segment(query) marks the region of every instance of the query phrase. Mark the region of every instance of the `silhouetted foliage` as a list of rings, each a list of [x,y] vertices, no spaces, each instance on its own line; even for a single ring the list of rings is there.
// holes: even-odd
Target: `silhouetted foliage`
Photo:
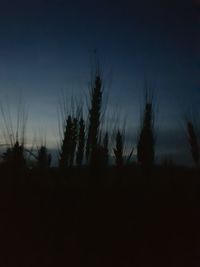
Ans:
[[[51,161],[51,156],[48,152],[46,145],[41,145],[38,151],[25,149],[24,140],[24,132],[22,128],[22,138],[18,138],[18,129],[13,136],[6,136],[12,143],[3,155],[3,159],[9,168],[0,166],[1,210],[0,231],[1,241],[3,245],[1,251],[4,257],[0,260],[0,266],[38,266],[38,261],[43,266],[167,266],[199,266],[198,252],[200,238],[199,227],[200,219],[198,205],[200,199],[198,190],[199,184],[199,169],[177,167],[169,160],[162,165],[149,169],[154,163],[154,119],[152,98],[148,95],[145,102],[143,118],[137,148],[138,162],[149,171],[144,171],[135,164],[129,164],[134,150],[126,149],[125,144],[125,132],[120,130],[116,131],[113,140],[109,139],[109,131],[104,134],[101,125],[102,79],[97,75],[91,95],[91,105],[89,111],[89,126],[86,131],[84,116],[73,112],[68,113],[66,105],[62,114],[65,119],[59,162],[59,166],[63,170],[67,168],[67,174],[55,168],[44,170],[50,167]],[[192,157],[196,166],[199,162],[199,146],[194,125],[188,121],[187,128]],[[24,152],[28,152],[34,159],[35,169],[18,172],[16,170],[25,168],[27,159]],[[116,142],[112,146],[117,168],[109,167],[109,145],[112,141]],[[76,160],[77,166],[82,166],[85,153],[91,168],[71,168]],[[14,134],[9,121],[5,121],[6,134]],[[8,172],[10,167],[14,172]],[[188,241],[193,242],[188,247]],[[166,263],[162,260],[167,258]],[[180,202],[183,208],[180,209]]]
[[[132,148],[132,149],[128,155],[126,160],[126,164],[130,164],[133,154],[134,150],[134,148]]]
[[[66,120],[66,125],[64,135],[63,141],[62,142],[60,155],[59,164],[60,168],[64,169],[65,168],[69,167],[70,154],[71,136],[71,135],[73,124],[71,116],[69,114],[67,121]]]
[[[100,121],[101,115],[102,95],[102,80],[99,74],[97,74],[95,80],[95,84],[93,88],[92,89],[90,99],[91,103],[89,104],[91,105],[89,111],[89,121],[88,134],[86,148],[86,158],[90,165],[96,164],[96,158],[98,157],[97,154],[99,150],[98,144],[99,134]]]
[[[121,168],[123,165],[123,153],[124,145],[122,133],[119,130],[116,135],[116,148],[113,149],[115,157],[115,163],[118,168]]]
[[[26,168],[25,149],[26,130],[27,118],[28,118],[25,106],[20,100],[19,105],[16,114],[12,114],[10,108],[9,103],[0,103],[0,110],[2,118],[2,126],[1,130],[3,134],[5,144],[6,142],[8,147],[8,148],[4,154],[2,155],[3,163],[15,170],[20,170]]]
[[[95,172],[105,167],[105,151],[104,146],[99,143],[98,143],[95,148],[95,149],[92,150],[91,157],[91,163],[90,167],[92,167],[92,168]]]
[[[150,92],[146,92],[145,107],[144,112],[142,125],[137,146],[137,155],[138,161],[144,168],[149,167],[153,165],[154,164],[155,150],[154,126],[153,109],[152,96],[150,96]]]
[[[198,166],[199,162],[199,146],[197,136],[195,131],[194,126],[192,122],[188,121],[187,123],[187,127],[189,143],[192,157],[193,160],[195,165]]]
[[[51,164],[51,154],[48,154],[48,152],[46,146],[44,146],[42,145],[39,150],[38,152],[37,161],[37,167],[42,170],[49,168]]]
[[[66,124],[66,129],[65,127],[64,137],[62,143],[60,155],[60,159],[59,164],[60,168],[63,168],[72,167],[74,163],[74,159],[76,151],[77,142],[78,138],[78,121],[76,118],[72,118],[69,114]]]
[[[69,139],[70,145],[70,167],[72,167],[74,163],[74,158],[77,144],[78,132],[77,125],[78,127],[77,123],[78,125],[78,120],[75,118],[74,118],[72,123],[71,128]]]
[[[6,152],[4,153],[2,157],[4,161],[4,163],[14,169],[18,169],[20,170],[25,168],[26,167],[26,163],[24,155],[24,149],[22,144],[21,146],[17,140],[16,142],[12,148],[8,148]]]
[[[81,166],[83,162],[84,155],[85,141],[85,124],[83,119],[82,116],[79,122],[79,128],[78,141],[78,145],[76,158],[76,162],[78,166]]]
[[[108,166],[109,160],[109,148],[108,150],[109,141],[108,132],[106,132],[104,136],[103,143],[104,162],[104,166]]]

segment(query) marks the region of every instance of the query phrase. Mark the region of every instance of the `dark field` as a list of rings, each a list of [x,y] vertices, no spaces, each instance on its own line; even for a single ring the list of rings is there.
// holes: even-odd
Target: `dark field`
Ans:
[[[75,169],[64,175],[59,173],[56,169],[41,173],[34,171],[13,174],[3,170],[1,171],[0,194],[0,206],[1,210],[0,231],[1,253],[0,266],[124,266],[200,266],[200,176],[198,172],[190,169],[173,168],[175,169],[159,168],[144,173],[141,169],[132,167],[121,170],[111,169],[97,175],[86,169],[79,170]]]

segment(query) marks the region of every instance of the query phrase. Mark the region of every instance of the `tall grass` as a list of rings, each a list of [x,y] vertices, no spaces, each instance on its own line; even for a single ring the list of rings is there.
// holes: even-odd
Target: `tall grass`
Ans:
[[[82,166],[84,157],[85,141],[85,123],[83,118],[82,115],[79,121],[79,127],[78,132],[79,130],[78,137],[78,145],[76,157],[76,162],[79,167]]]
[[[121,168],[123,165],[123,160],[124,144],[124,139],[122,134],[118,129],[117,135],[116,133],[116,138],[115,143],[116,141],[116,147],[113,149],[115,157],[115,163],[118,168]]]
[[[199,160],[200,156],[199,151],[199,147],[197,135],[194,125],[191,121],[188,121],[187,124],[188,139],[191,153],[192,158],[195,165],[196,166],[200,165],[199,164]]]
[[[146,89],[145,96],[145,103],[144,107],[142,123],[138,141],[137,148],[137,155],[138,161],[144,168],[152,166],[154,164],[155,156],[155,143],[154,122],[154,113],[153,98],[153,94],[152,90],[148,89]]]
[[[98,148],[99,144],[98,141],[100,137],[100,131],[99,133],[100,127],[101,114],[102,98],[103,89],[102,86],[102,80],[101,76],[99,72],[97,72],[96,75],[94,83],[90,92],[90,99],[89,116],[89,120],[88,131],[86,147],[86,156],[87,162],[91,165],[95,165],[96,159],[98,158],[99,146]]]
[[[87,112],[83,113],[82,105],[78,105],[72,96],[71,101],[63,95],[60,104],[59,133],[60,133],[59,168],[66,169],[75,165],[80,167],[84,164],[94,167],[107,167],[111,161],[111,154],[114,155],[115,165],[119,168],[130,162],[134,151],[125,147],[125,131],[120,130],[120,123],[118,117],[115,126],[115,136],[113,137],[110,129],[104,129],[103,126],[104,113],[102,109],[104,92],[104,84],[101,72],[98,64],[97,64],[89,90],[89,104]],[[8,104],[2,102],[0,104],[1,122],[2,120],[1,130],[3,133],[4,141],[3,143],[8,145],[6,152],[2,156],[4,162],[13,166],[23,168],[27,165],[26,152],[36,160],[36,166],[41,169],[45,169],[49,167],[51,162],[51,157],[45,144],[41,143],[36,153],[26,147],[27,113],[25,106],[21,101],[14,117]],[[142,117],[137,144],[137,159],[139,164],[145,168],[149,168],[155,164],[155,119],[154,96],[152,89],[146,89]],[[193,122],[187,119],[186,125],[191,155],[195,166],[199,166],[200,156],[199,146],[197,132]]]
[[[2,125],[1,129],[3,133],[4,141],[5,144],[8,144],[8,147],[6,151],[3,155],[2,157],[4,161],[4,163],[10,166],[15,169],[22,169],[26,167],[25,149],[26,139],[27,122],[28,118],[28,113],[25,104],[20,101],[19,101],[16,113],[13,115],[11,108],[8,102],[1,102],[0,105],[0,110],[2,121]]]

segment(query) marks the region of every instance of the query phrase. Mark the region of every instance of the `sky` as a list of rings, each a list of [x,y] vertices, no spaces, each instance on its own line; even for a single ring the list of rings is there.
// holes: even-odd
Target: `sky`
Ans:
[[[136,1],[104,0],[76,0],[72,1],[56,0],[0,0],[0,83],[1,101],[8,101],[14,113],[20,98],[26,103],[28,111],[28,141],[30,145],[34,138],[41,139],[41,135],[46,136],[47,144],[52,149],[56,148],[59,141],[58,126],[58,116],[59,100],[63,91],[71,100],[71,95],[82,100],[87,98],[91,69],[91,62],[94,50],[98,51],[98,55],[101,63],[108,98],[107,105],[107,122],[112,122],[117,113],[120,123],[126,119],[127,144],[136,144],[141,112],[142,98],[145,85],[154,89],[156,112],[156,128],[157,154],[166,157],[172,157],[184,161],[188,161],[188,151],[184,128],[184,116],[190,112],[198,113],[200,108],[199,63],[200,2],[196,0],[169,1],[145,0]]]

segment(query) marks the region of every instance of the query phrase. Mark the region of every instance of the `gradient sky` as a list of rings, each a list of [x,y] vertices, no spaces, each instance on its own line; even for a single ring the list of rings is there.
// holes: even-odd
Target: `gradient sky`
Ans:
[[[103,67],[105,82],[109,90],[108,121],[115,113],[120,114],[121,121],[126,115],[127,135],[127,141],[135,144],[137,131],[139,124],[142,95],[145,82],[155,90],[155,94],[157,114],[157,145],[159,153],[164,153],[170,157],[177,153],[177,158],[186,159],[187,150],[183,128],[183,115],[191,110],[199,111],[200,107],[199,65],[199,34],[200,26],[198,1],[186,0],[151,1],[147,0],[134,1],[76,0],[72,1],[56,0],[0,0],[0,88],[2,99],[8,99],[14,109],[20,95],[27,104],[29,112],[28,131],[28,137],[30,144],[34,134],[46,132],[47,143],[51,148],[56,147],[58,140],[58,133],[57,112],[59,95],[62,89],[67,94],[85,98],[90,78],[90,64],[93,50],[97,49]]]

